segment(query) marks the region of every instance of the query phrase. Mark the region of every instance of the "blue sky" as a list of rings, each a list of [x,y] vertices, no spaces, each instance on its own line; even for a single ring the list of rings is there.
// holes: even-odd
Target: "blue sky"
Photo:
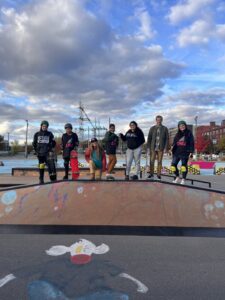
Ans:
[[[0,134],[11,133],[13,139],[24,140],[26,119],[30,122],[29,138],[32,139],[33,133],[37,130],[42,119],[48,119],[55,134],[60,134],[65,123],[72,122],[75,128],[79,126],[79,116],[78,105],[81,100],[89,116],[94,121],[96,117],[106,127],[109,119],[116,123],[118,132],[127,130],[130,120],[136,120],[146,135],[157,114],[163,115],[165,125],[172,127],[176,126],[178,120],[184,119],[189,123],[194,123],[194,117],[198,115],[199,124],[206,124],[210,121],[221,122],[225,115],[225,0],[183,0],[177,1],[155,0],[52,0],[26,1],[0,0]]]

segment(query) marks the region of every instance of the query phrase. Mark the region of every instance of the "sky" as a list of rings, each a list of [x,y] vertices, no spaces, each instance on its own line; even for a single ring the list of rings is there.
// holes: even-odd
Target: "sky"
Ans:
[[[29,120],[29,140],[32,140],[33,134],[38,131],[41,120],[45,119],[49,121],[51,129],[55,135],[60,135],[64,130],[64,124],[70,122],[75,128],[79,128],[79,102],[81,101],[85,110],[92,122],[96,121],[107,128],[109,120],[116,124],[116,132],[124,132],[128,129],[130,121],[135,120],[146,136],[150,127],[154,124],[156,115],[163,115],[166,127],[176,127],[179,120],[184,119],[190,124],[195,124],[194,118],[198,115],[198,124],[207,124],[211,121],[215,121],[219,124],[225,117],[225,0],[67,0],[0,0],[0,136],[10,134],[10,140],[19,140],[22,144],[25,140],[26,120]],[[85,127],[90,126],[87,121],[83,123]]]

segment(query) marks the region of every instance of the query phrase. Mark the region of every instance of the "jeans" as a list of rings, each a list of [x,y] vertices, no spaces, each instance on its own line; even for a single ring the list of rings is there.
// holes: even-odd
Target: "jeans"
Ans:
[[[187,155],[187,157],[182,156],[178,156],[174,155],[172,161],[171,166],[175,168],[174,171],[174,175],[175,173],[176,177],[179,177],[179,171],[177,167],[178,163],[179,163],[180,160],[181,162],[181,168],[182,178],[185,179],[186,179],[188,171],[188,161],[189,157]]]
[[[140,173],[140,162],[142,151],[142,146],[141,146],[137,148],[132,150],[133,149],[127,149],[126,152],[126,175],[129,175],[130,173],[131,167],[133,160],[135,161],[135,165],[136,169],[135,175],[139,175]]]

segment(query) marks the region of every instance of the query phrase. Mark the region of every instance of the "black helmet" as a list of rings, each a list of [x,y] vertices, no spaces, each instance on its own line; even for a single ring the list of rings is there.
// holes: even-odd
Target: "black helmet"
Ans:
[[[43,125],[47,125],[45,126],[49,127],[49,122],[45,120],[44,119],[41,123],[41,127]]]
[[[64,127],[65,129],[68,128],[73,129],[72,124],[70,123],[66,123]]]

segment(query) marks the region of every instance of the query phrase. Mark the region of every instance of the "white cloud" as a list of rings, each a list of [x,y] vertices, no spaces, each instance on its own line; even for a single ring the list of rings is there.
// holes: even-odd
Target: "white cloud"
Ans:
[[[216,25],[216,31],[215,33],[218,38],[223,42],[225,42],[225,24],[220,24]]]
[[[143,41],[146,40],[152,39],[155,36],[156,32],[152,27],[151,20],[151,18],[147,11],[143,11],[139,13],[138,14],[138,18],[141,24],[139,30],[137,34],[137,38]]]
[[[7,91],[13,95],[27,98],[28,104],[32,102],[33,110],[23,108],[23,115],[28,114],[28,119],[32,118],[37,120],[43,116],[51,117],[53,121],[62,122],[71,115],[70,107],[81,100],[93,115],[104,117],[121,115],[126,116],[132,113],[134,107],[145,101],[152,101],[162,94],[161,90],[167,78],[175,78],[179,76],[184,66],[164,58],[162,49],[157,44],[150,47],[145,47],[142,42],[136,39],[136,34],[128,37],[116,35],[108,24],[103,20],[86,11],[81,1],[59,0],[41,0],[23,8],[19,12],[13,9],[3,9],[4,20],[0,34],[0,81]],[[151,36],[150,18],[142,9],[139,14],[142,21],[141,34],[146,38]],[[9,118],[18,119],[22,117],[22,112],[15,114],[5,114]],[[62,110],[62,105],[66,105],[67,111]],[[58,105],[58,112],[52,108]],[[47,111],[46,106],[51,110],[52,114]],[[42,105],[41,109],[38,104]]]
[[[181,30],[178,35],[177,38],[178,45],[181,47],[185,47],[191,45],[207,45],[213,35],[213,31],[214,25],[209,21],[201,20],[197,20],[190,26]]]
[[[171,7],[168,16],[167,16],[171,24],[175,25],[181,22],[191,18],[199,15],[202,11],[202,9],[204,9],[209,5],[215,2],[213,1],[215,0],[185,0],[187,1],[183,1],[178,4]]]

